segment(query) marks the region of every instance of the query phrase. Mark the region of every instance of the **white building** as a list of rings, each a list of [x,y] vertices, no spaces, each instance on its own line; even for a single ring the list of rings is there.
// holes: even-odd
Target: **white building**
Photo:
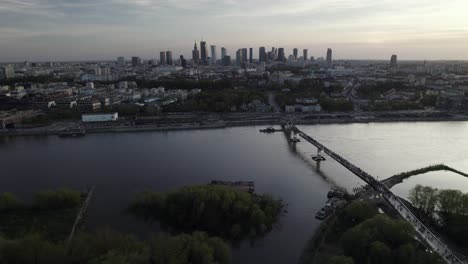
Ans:
[[[116,112],[114,113],[105,113],[87,114],[83,114],[82,117],[82,122],[105,122],[116,121],[118,118],[118,113]]]

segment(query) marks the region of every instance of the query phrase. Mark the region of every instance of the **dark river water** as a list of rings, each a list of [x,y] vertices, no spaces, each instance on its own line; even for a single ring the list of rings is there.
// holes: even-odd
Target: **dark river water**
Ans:
[[[187,185],[208,183],[212,180],[255,180],[256,193],[268,193],[281,198],[288,204],[287,211],[273,231],[264,238],[252,244],[247,242],[233,249],[233,263],[296,263],[305,245],[320,223],[314,217],[317,210],[325,204],[327,191],[335,184],[348,189],[362,185],[361,181],[329,158],[318,167],[309,157],[317,152],[312,146],[302,140],[295,149],[289,146],[282,133],[264,134],[257,132],[262,127],[240,127],[226,129],[185,131],[106,134],[90,134],[83,138],[36,137],[9,139],[0,139],[0,160],[2,167],[0,179],[0,191],[12,191],[25,200],[31,199],[33,193],[39,190],[63,187],[82,189],[89,185],[96,185],[96,191],[89,209],[88,225],[93,228],[107,226],[126,232],[131,232],[143,237],[150,233],[159,231],[157,226],[151,226],[122,213],[136,192],[146,190],[165,191]],[[301,126],[302,130],[371,174],[383,179],[397,173],[434,164],[443,163],[468,173],[468,122],[428,122],[424,123],[387,123]],[[468,192],[468,179],[448,172],[433,172],[412,178],[394,187],[394,191],[405,198],[410,188],[417,184],[423,184],[441,188],[453,188]]]

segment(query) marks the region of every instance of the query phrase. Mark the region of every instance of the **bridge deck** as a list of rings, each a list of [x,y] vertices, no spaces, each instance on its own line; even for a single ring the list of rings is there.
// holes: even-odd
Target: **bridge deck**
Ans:
[[[372,176],[336,153],[294,126],[293,125],[292,130],[301,137],[319,149],[324,151],[328,155],[347,169],[371,186],[375,190],[383,195],[387,202],[398,211],[402,218],[406,220],[413,225],[419,238],[425,241],[427,245],[428,245],[443,258],[446,263],[464,263],[449,249],[447,245],[443,242],[426,227],[406,206],[386,185],[377,180]]]

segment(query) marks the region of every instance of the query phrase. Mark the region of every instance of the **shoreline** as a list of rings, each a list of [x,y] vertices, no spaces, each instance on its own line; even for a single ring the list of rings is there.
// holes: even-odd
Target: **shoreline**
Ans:
[[[94,127],[80,121],[75,122],[76,126],[85,124],[86,133],[90,134],[105,133],[118,133],[141,132],[156,131],[154,132],[173,131],[191,130],[212,129],[221,129],[231,127],[271,125],[281,125],[282,120],[277,118],[272,119],[253,120],[243,121],[229,121],[221,120],[205,124],[199,123],[183,123],[175,124],[123,126],[119,125]],[[319,119],[300,119],[296,121],[296,125],[312,125],[335,124],[348,124],[379,123],[419,122],[459,122],[468,121],[468,116],[461,116],[459,117],[446,117],[442,118],[436,117],[411,117],[389,118],[373,118],[359,119],[341,118]],[[44,136],[59,135],[62,129],[44,129],[44,130],[32,128],[26,129],[0,130],[0,137]]]

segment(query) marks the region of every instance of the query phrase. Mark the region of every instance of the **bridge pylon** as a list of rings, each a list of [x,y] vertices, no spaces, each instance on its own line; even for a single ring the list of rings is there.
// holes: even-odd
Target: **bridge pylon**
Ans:
[[[323,161],[327,160],[325,158],[325,157],[322,156],[322,151],[324,151],[320,148],[317,148],[317,155],[312,157],[313,160],[318,162]]]

